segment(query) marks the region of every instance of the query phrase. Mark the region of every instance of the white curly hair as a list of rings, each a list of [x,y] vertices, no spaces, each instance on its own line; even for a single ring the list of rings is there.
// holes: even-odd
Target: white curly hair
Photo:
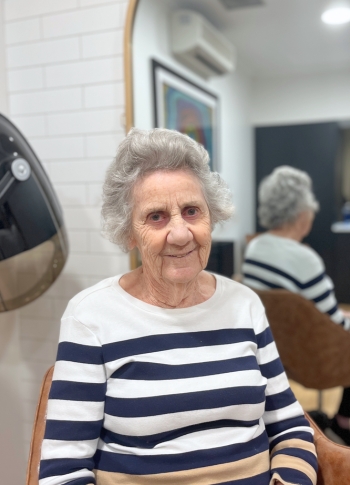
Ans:
[[[212,228],[218,223],[229,219],[233,213],[233,208],[230,190],[218,173],[209,171],[209,156],[204,147],[189,137],[174,130],[161,129],[143,130],[133,128],[119,146],[114,160],[107,171],[103,189],[102,224],[102,234],[112,242],[120,246],[122,250],[127,251],[131,235],[131,228],[133,205],[133,192],[136,182],[149,173],[160,170],[168,171],[187,170],[196,176],[201,186],[209,210]]]
[[[276,229],[288,223],[292,223],[298,216],[302,212],[309,210],[315,212],[319,210],[319,205],[312,190],[312,181],[309,175],[304,171],[285,165],[277,168],[268,176],[264,178],[260,184],[258,194],[259,205],[258,212],[259,221],[261,226],[268,229]]]

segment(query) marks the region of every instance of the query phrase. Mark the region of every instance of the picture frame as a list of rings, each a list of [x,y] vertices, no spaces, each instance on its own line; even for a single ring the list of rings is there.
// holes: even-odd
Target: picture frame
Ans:
[[[177,130],[188,135],[204,146],[209,154],[210,160],[209,164],[212,171],[219,171],[218,134],[218,119],[219,101],[217,96],[182,76],[156,60],[152,59],[153,88],[154,110],[154,126],[157,127]]]

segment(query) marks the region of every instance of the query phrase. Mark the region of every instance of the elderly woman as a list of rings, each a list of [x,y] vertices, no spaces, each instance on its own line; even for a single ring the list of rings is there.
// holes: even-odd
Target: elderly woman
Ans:
[[[290,389],[276,350],[261,302],[250,289],[226,278],[205,272],[211,245],[211,232],[215,224],[230,217],[232,210],[229,191],[217,173],[210,173],[207,153],[204,148],[188,137],[177,132],[160,129],[145,131],[133,129],[121,144],[114,162],[108,171],[104,187],[103,217],[105,230],[110,239],[126,250],[138,247],[142,257],[142,266],[132,272],[109,278],[75,296],[63,316],[58,353],[50,396],[40,471],[40,485],[102,485],[121,484],[130,485],[263,484],[315,484],[317,465],[311,430],[300,406]]]
[[[324,263],[318,254],[311,248],[300,243],[304,237],[308,235],[311,229],[315,213],[319,207],[312,190],[312,182],[308,174],[300,170],[287,166],[282,166],[277,168],[261,182],[259,189],[259,205],[258,212],[260,224],[269,230],[263,234],[253,239],[247,246],[243,268],[244,283],[253,288],[260,289],[283,288],[302,295],[307,299],[313,301],[320,311],[329,315],[334,322],[343,326],[345,330],[350,330],[350,321],[338,307],[331,279],[326,275]],[[344,443],[350,445],[350,389],[344,389],[342,401],[337,416],[332,420],[331,428]]]

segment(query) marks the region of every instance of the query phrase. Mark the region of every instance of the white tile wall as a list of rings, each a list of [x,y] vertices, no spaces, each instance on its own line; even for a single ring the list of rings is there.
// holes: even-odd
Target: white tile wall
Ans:
[[[69,247],[71,252],[75,252],[80,253],[89,251],[89,247],[88,232],[87,230],[75,230],[73,229],[69,231]]]
[[[97,275],[95,276],[105,275],[105,277],[111,276],[128,271],[128,263],[124,255],[120,255],[116,254],[113,258],[109,254],[103,255],[95,255],[91,254],[87,255],[80,254],[70,258],[67,264],[67,272],[73,274],[77,272],[83,275]]]
[[[7,0],[4,5],[5,15],[5,19],[8,21],[29,17],[33,17],[40,16],[44,14],[51,14],[55,12],[59,12],[72,9],[78,6],[78,0]]]
[[[78,59],[80,54],[79,39],[77,38],[69,38],[52,41],[29,43],[17,46],[9,46],[7,49],[7,64],[9,68],[21,67],[55,63],[74,60]]]
[[[44,88],[44,70],[41,66],[40,68],[36,68],[18,69],[7,72],[8,84],[8,92],[25,91],[40,89]]]
[[[66,207],[64,211],[65,217],[65,222],[68,229],[100,229],[100,207]]]
[[[37,18],[29,19],[30,20],[19,21],[7,24],[5,28],[5,40],[6,44],[14,44],[18,43],[34,41],[39,39],[41,35],[41,19]]]
[[[122,255],[123,253],[119,247],[102,237],[99,231],[94,232],[90,231],[88,235],[88,239],[89,249],[91,252],[100,253],[106,253],[117,254]]]
[[[105,83],[101,85],[97,85],[89,86],[84,89],[84,106],[87,108],[97,108],[109,106],[116,106],[120,103],[123,98],[124,89],[124,85],[121,81],[116,83]]]
[[[102,185],[101,183],[97,184],[93,183],[87,185],[87,192],[88,204],[91,205],[100,205],[102,202]]]
[[[44,138],[31,138],[31,143],[34,149],[40,158],[45,160],[58,159],[65,159],[84,158],[84,141],[83,137],[72,137],[52,138],[46,137]]]
[[[47,66],[45,69],[46,81],[48,87],[82,85],[122,80],[123,76],[123,67],[121,57],[111,57],[113,58],[99,59],[87,61],[83,61],[66,64],[51,66]]]
[[[28,115],[26,116],[11,116],[12,121],[17,127],[21,131],[27,135],[25,136],[44,136],[46,133],[46,120],[45,115],[36,115],[32,116]]]
[[[110,32],[84,36],[82,38],[82,54],[84,58],[89,58],[106,56],[121,55],[122,53],[122,42],[123,32],[119,30],[119,31],[114,30]]]
[[[61,204],[63,207],[78,206],[87,206],[87,186],[82,184],[75,184],[67,183],[65,184],[55,184],[56,194],[57,194]]]
[[[105,31],[111,29],[120,29],[122,26],[121,12],[122,14],[121,6],[117,3],[98,7],[82,9],[70,12],[48,16],[43,18],[43,33],[46,38],[67,36],[98,31]]]
[[[74,183],[101,182],[104,180],[105,172],[111,161],[109,158],[105,159],[101,159],[76,161],[72,162],[61,161],[55,161],[50,163],[50,177],[53,183],[63,183],[67,181]]]
[[[124,135],[122,132],[114,134],[108,135],[101,135],[91,136],[87,137],[86,142],[86,148],[88,157],[106,157],[110,153],[115,152],[116,148],[122,139]]]
[[[19,322],[18,353],[20,357],[21,380],[22,419],[23,437],[18,437],[25,445],[28,454],[33,417],[41,380],[46,369],[53,364],[56,354],[60,317],[70,299],[78,292],[102,279],[129,269],[129,257],[103,238],[100,233],[101,188],[106,169],[114,156],[116,148],[123,136],[122,114],[124,109],[123,62],[122,58],[123,26],[127,0],[5,0],[4,4],[7,65],[10,117],[27,138],[41,160],[50,177],[63,208],[70,246],[69,258],[61,275],[48,291],[37,300],[17,311]],[[23,476],[25,473],[26,455],[23,459]],[[0,467],[6,467],[0,456]]]
[[[79,3],[81,7],[85,6],[98,5],[112,3],[116,3],[119,1],[119,3],[125,4],[126,3],[124,0],[116,0],[118,1],[112,0],[79,0]]]
[[[121,120],[122,108],[113,108],[111,109],[104,109],[89,111],[80,111],[76,113],[54,114],[48,116],[48,134],[50,135],[75,134],[109,132],[122,131]]]
[[[12,115],[21,114],[44,113],[51,113],[57,111],[68,111],[81,109],[82,105],[82,96],[80,88],[64,88],[66,89],[54,90],[43,90],[34,92],[11,94],[9,98],[10,100],[10,107]]]

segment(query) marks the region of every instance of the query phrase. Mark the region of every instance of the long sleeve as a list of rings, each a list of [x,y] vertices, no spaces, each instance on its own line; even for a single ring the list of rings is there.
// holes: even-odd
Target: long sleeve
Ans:
[[[46,428],[42,449],[39,480],[40,485],[85,485],[96,484],[93,472],[94,464],[93,457],[95,453],[103,420],[105,396],[106,392],[106,378],[102,355],[102,348],[94,334],[85,326],[73,317],[69,316],[62,319],[60,338],[52,385],[49,397]]]
[[[269,325],[264,314],[260,321],[257,337],[258,346],[257,359],[263,376],[267,379],[265,412],[263,417],[269,439],[270,447],[271,473],[271,484],[275,478],[286,484],[310,485],[316,483],[317,461],[313,439],[313,432],[308,423],[300,405],[296,400],[291,390],[276,348]]]
[[[316,307],[323,313],[327,313],[334,322],[343,326],[345,330],[350,330],[350,320],[344,316],[338,305],[334,292],[334,286],[332,281],[329,276],[325,272],[324,267],[320,265],[320,269],[314,278],[310,279],[306,284],[301,285],[300,292],[305,298],[314,302]]]

